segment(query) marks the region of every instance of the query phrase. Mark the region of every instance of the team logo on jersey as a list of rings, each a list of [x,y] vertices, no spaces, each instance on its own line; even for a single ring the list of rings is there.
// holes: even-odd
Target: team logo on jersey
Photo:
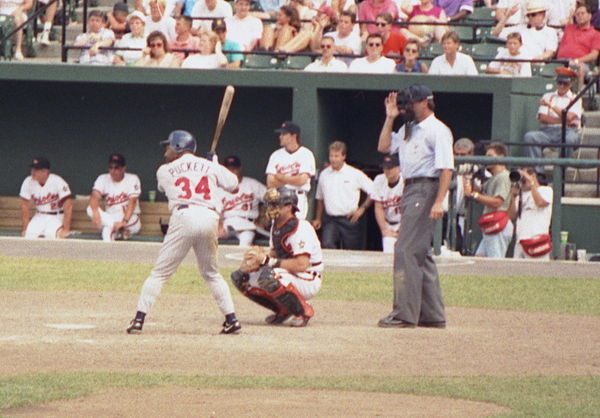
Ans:
[[[112,206],[128,202],[129,198],[128,194],[124,192],[120,192],[122,193],[111,196],[106,196],[106,205],[108,206]]]
[[[224,206],[224,210],[227,211],[232,210],[236,207],[243,204],[248,203],[252,204],[254,197],[253,193],[244,193],[236,195],[233,199],[222,198],[222,201]]]
[[[45,196],[41,196],[39,197],[33,196],[33,200],[36,206],[40,206],[48,204],[58,200],[59,196],[58,194],[53,193],[49,193]]]
[[[301,164],[298,162],[294,162],[294,163],[287,165],[281,165],[277,164],[275,167],[278,174],[291,175],[298,175],[300,171]]]

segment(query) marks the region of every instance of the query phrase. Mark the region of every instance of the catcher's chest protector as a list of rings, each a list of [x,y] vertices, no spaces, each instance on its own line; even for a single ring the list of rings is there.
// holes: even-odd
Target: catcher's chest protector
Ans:
[[[299,222],[298,218],[292,216],[285,224],[278,229],[274,224],[272,231],[272,236],[273,246],[278,258],[283,259],[293,258],[292,250],[291,246],[285,244],[285,240],[292,234],[297,230]]]

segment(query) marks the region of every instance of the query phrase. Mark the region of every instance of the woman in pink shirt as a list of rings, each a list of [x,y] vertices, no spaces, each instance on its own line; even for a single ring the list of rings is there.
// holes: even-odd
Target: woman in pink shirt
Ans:
[[[395,2],[391,0],[364,0],[359,7],[359,20],[364,21],[376,21],[377,16],[383,13],[389,13],[393,18],[393,20],[398,20],[398,9]],[[364,41],[369,34],[374,34],[379,33],[376,24],[361,24],[361,36]],[[393,28],[394,33],[398,31],[398,28]]]
[[[420,22],[430,22],[447,23],[448,19],[444,10],[440,7],[433,5],[432,0],[420,0],[420,4],[413,7],[408,19],[409,21]],[[408,32],[413,34],[402,33],[406,36],[407,35],[412,38],[416,38],[420,41],[430,40],[434,37],[439,43],[444,33],[448,31],[448,27],[439,25],[432,26],[424,25],[410,25]]]

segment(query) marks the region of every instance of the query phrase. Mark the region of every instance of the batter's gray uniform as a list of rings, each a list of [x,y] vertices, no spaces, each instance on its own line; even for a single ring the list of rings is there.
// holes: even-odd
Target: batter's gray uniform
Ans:
[[[222,313],[227,316],[235,311],[229,288],[217,268],[218,224],[221,203],[216,192],[217,187],[230,191],[234,191],[238,183],[237,177],[226,168],[215,162],[186,153],[174,161],[161,166],[157,172],[158,190],[164,191],[169,201],[169,207],[171,214],[168,231],[160,250],[154,269],[144,283],[137,307],[139,312],[147,313],[152,307],[164,284],[176,270],[176,269],[192,247],[195,252],[200,272],[206,282]]]
[[[394,295],[392,317],[410,324],[425,326],[445,324],[445,315],[438,274],[431,250],[435,221],[429,218],[430,212],[437,195],[439,183],[439,169],[454,169],[452,148],[453,138],[450,129],[432,114],[419,123],[415,123],[412,127],[410,139],[405,140],[405,125],[392,137],[391,152],[398,152],[402,176],[406,180],[402,198],[402,220],[394,251]]]

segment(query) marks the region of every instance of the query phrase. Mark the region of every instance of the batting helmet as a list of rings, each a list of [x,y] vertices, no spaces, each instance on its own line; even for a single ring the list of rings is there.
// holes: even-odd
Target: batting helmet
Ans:
[[[165,146],[170,146],[175,152],[180,153],[185,151],[189,151],[195,154],[197,143],[196,145],[196,140],[192,134],[186,131],[182,130],[176,130],[171,132],[166,140],[160,142],[160,145]]]

